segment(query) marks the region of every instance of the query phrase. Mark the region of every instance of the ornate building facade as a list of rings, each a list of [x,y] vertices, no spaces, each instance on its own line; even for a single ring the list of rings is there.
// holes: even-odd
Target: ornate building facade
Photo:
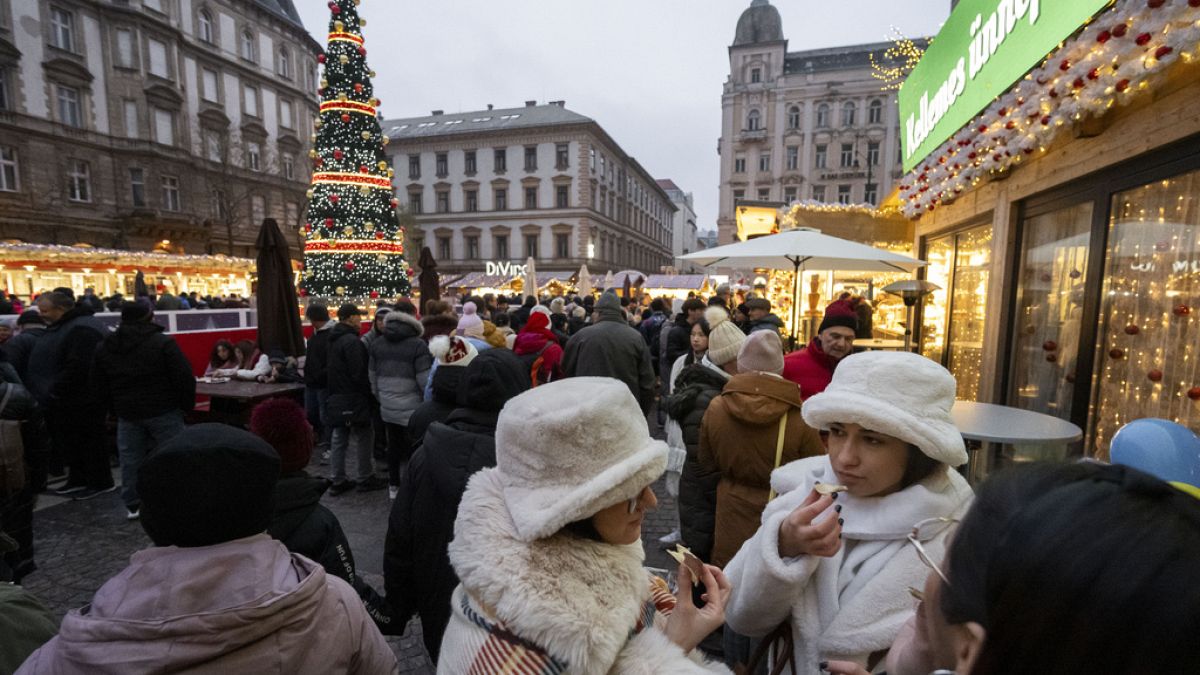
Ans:
[[[310,135],[316,112],[316,56],[322,48],[305,30],[291,0],[0,0],[0,240],[193,253],[223,253],[250,257],[261,219],[274,216],[289,234],[302,222],[308,178]]]
[[[397,194],[417,223],[407,235],[410,252],[429,246],[442,273],[485,272],[488,263],[521,263],[533,256],[538,271],[575,271],[585,262],[593,273],[635,269],[650,275],[671,264],[672,216],[676,207],[647,171],[612,139],[596,121],[565,108],[563,100],[540,105],[528,100],[524,107],[448,114],[435,110],[431,116],[386,121],[383,125],[394,170]]]

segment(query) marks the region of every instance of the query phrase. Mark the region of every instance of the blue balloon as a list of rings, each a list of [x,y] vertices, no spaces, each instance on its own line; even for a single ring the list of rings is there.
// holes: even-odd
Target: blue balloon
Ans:
[[[1147,418],[1133,421],[1122,427],[1113,437],[1110,448],[1111,461],[1138,469],[1168,482],[1175,481],[1200,487],[1200,437],[1185,426],[1163,419]]]

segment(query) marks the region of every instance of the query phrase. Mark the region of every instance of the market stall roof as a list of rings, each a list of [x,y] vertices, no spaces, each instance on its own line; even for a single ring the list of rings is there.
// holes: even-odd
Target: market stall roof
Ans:
[[[799,228],[771,235],[701,251],[680,257],[707,266],[719,265],[735,268],[795,269],[801,267],[811,270],[893,271],[911,272],[927,263],[908,256],[823,234],[818,230]]]
[[[490,275],[483,272],[474,272],[460,278],[448,285],[457,288],[496,288],[511,282],[514,277],[511,275]]]
[[[31,265],[40,268],[59,268],[77,270],[91,268],[97,271],[114,269],[121,272],[130,272],[141,270],[149,272],[174,271],[193,271],[215,273],[253,273],[256,266],[255,260],[221,255],[181,255],[156,252],[24,243],[0,244],[0,265],[17,266]]]
[[[442,289],[447,287],[456,286],[456,282],[464,277],[465,275],[461,273],[438,273],[439,285]]]
[[[680,275],[675,275],[655,274],[647,277],[643,287],[646,289],[674,289],[701,290],[705,283],[707,276],[702,274]]]

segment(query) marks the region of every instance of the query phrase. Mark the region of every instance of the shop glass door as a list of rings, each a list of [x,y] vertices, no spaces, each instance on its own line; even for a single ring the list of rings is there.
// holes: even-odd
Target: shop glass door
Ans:
[[[1076,368],[1079,351],[1091,235],[1093,203],[1085,202],[1027,218],[1023,224],[1023,239],[1018,279],[1017,304],[1013,319],[1013,344],[1010,399],[1012,405],[1069,420],[1073,417],[1072,405],[1078,378]],[[1082,379],[1086,386],[1086,372]]]
[[[938,286],[939,290],[934,291],[928,295],[922,308],[921,352],[924,356],[944,365],[949,313],[949,301],[952,275],[954,264],[954,239],[953,234],[928,240],[925,253],[925,259],[928,264],[925,269],[925,279]]]
[[[1113,194],[1109,223],[1104,295],[1100,311],[1095,372],[1092,391],[1088,446],[1106,457],[1113,434],[1131,420],[1150,417],[1169,419],[1200,432],[1200,307],[1200,170]]]
[[[926,279],[942,288],[929,295],[923,308],[921,343],[923,354],[947,367],[957,380],[957,398],[964,400],[978,400],[984,329],[987,306],[987,287],[990,276],[992,229],[990,223],[928,241],[925,256],[929,264],[926,269]]]

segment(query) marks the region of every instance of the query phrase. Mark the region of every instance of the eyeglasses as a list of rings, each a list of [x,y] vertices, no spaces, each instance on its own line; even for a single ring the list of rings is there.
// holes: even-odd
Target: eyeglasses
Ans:
[[[952,525],[959,522],[958,519],[942,517],[923,520],[915,524],[907,538],[909,542],[913,544],[922,563],[935,572],[946,585],[950,585],[949,580],[938,564],[932,559],[922,542],[930,540]]]

